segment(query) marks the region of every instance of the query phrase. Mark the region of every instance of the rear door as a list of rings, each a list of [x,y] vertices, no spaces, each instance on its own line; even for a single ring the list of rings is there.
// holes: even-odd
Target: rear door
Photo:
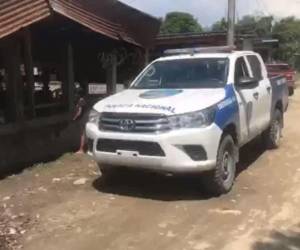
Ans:
[[[237,58],[235,66],[235,83],[236,95],[238,100],[239,106],[240,140],[241,144],[245,144],[254,137],[257,133],[257,126],[256,121],[257,113],[256,115],[257,109],[257,101],[254,97],[254,93],[258,91],[256,86],[251,87],[243,88],[237,86],[237,84],[241,78],[246,77],[250,77],[249,69],[246,62],[245,57],[241,57]]]
[[[257,126],[260,132],[264,131],[269,125],[271,117],[271,111],[272,91],[271,84],[264,66],[262,59],[254,54],[255,55],[248,55],[247,60],[251,69],[251,76],[258,80],[258,86],[257,90],[254,94],[255,100],[257,104],[256,119]]]

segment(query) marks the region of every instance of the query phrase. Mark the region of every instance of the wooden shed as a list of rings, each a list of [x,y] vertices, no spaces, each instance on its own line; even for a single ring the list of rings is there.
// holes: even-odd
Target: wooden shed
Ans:
[[[49,133],[59,134],[60,130],[71,122],[76,101],[76,89],[80,89],[86,92],[90,83],[106,83],[109,95],[117,91],[117,82],[124,82],[133,74],[142,67],[147,59],[147,52],[153,45],[160,26],[160,21],[129,6],[115,0],[0,0],[0,135],[1,139],[0,148],[0,166],[5,165],[14,154],[5,154],[5,150],[9,149],[9,143],[12,138],[31,133],[40,129],[46,128]],[[119,65],[122,59],[123,65]],[[22,149],[22,145],[17,145]]]

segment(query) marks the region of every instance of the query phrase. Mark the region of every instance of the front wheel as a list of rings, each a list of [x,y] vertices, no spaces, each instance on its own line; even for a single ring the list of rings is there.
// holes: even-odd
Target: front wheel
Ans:
[[[236,146],[231,136],[226,134],[221,141],[218,152],[217,157],[217,161],[216,168],[211,172],[203,176],[204,184],[207,191],[212,194],[218,196],[229,192],[231,189],[234,183],[236,172]]]
[[[293,96],[294,94],[294,87],[289,87],[289,96]]]
[[[117,169],[114,167],[108,165],[98,164],[99,169],[101,173],[102,177],[108,177],[117,175]]]
[[[268,129],[268,130],[263,133],[263,139],[266,145],[269,149],[275,149],[279,148],[282,135],[283,120],[283,116],[282,112],[278,109],[276,109],[275,113],[269,128]]]
[[[118,183],[119,183],[128,179],[131,174],[129,169],[122,167],[108,165],[98,164],[99,169],[101,173],[101,178],[107,183],[113,184]]]

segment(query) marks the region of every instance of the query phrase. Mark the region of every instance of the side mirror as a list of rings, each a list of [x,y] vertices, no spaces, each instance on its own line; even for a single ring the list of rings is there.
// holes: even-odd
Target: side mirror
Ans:
[[[240,87],[248,88],[255,87],[258,85],[258,80],[254,78],[248,77],[244,77],[240,78],[237,84]]]

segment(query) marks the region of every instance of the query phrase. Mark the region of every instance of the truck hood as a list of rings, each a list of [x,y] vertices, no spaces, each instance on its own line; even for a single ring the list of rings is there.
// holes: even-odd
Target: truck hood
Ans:
[[[169,115],[180,114],[201,110],[209,107],[221,101],[225,98],[225,90],[222,88],[218,88],[214,89],[172,89],[150,90],[129,89],[109,97],[97,103],[94,107],[95,110],[99,112],[115,112],[138,113],[152,113]]]

